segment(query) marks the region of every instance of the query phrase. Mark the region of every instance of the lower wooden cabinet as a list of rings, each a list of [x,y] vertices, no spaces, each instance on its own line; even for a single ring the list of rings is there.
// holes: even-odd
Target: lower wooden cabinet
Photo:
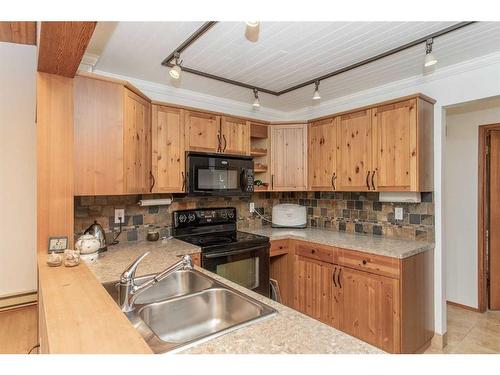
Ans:
[[[283,300],[284,304],[360,339],[391,353],[414,353],[421,350],[429,344],[434,332],[433,277],[433,251],[424,252],[405,259],[398,259],[288,239],[287,261],[293,262],[293,270],[286,274],[282,273],[278,280],[281,289],[291,289],[293,298],[287,301]],[[283,254],[284,250],[278,251],[277,245],[284,240],[271,243],[271,249],[275,248],[274,255]],[[271,275],[277,274],[276,269],[271,257]]]

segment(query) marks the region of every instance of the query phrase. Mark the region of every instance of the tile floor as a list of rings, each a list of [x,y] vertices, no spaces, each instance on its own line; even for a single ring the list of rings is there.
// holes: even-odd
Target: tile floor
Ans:
[[[489,311],[485,313],[479,313],[448,305],[447,310],[448,316],[447,320],[448,328],[448,346],[441,350],[432,348],[428,349],[424,354],[500,354],[500,311]]]

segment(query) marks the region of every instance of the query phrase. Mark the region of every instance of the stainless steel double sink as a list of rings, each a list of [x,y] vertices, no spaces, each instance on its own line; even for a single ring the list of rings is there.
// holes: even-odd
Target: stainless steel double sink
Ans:
[[[181,270],[175,272],[138,296],[134,310],[125,314],[155,353],[163,353],[169,351],[178,351],[219,336],[256,322],[277,313],[274,309],[244,294],[239,292],[196,270]],[[118,302],[118,290],[116,282],[102,284],[110,295]],[[134,279],[137,284],[141,284],[155,276],[149,275]]]

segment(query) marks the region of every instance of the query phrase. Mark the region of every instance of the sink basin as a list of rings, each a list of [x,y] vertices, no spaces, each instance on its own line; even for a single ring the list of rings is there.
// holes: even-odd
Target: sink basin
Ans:
[[[147,326],[163,341],[176,344],[182,344],[221,332],[230,328],[250,321],[260,317],[271,309],[251,301],[227,289],[218,288],[204,291],[179,298],[147,305],[139,310],[138,314]]]
[[[214,286],[213,281],[199,273],[192,270],[180,270],[167,277],[140,294],[136,300],[136,304],[146,304],[184,295],[204,290]],[[117,281],[103,284],[104,287],[117,303],[119,300],[118,291],[119,289]],[[154,274],[135,278],[135,283],[139,285],[153,278]]]

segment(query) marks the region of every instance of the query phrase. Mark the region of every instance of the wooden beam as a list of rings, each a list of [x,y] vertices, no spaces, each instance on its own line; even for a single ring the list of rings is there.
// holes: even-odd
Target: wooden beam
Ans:
[[[73,247],[74,220],[73,153],[73,79],[46,73],[38,73],[37,82],[37,248],[38,252],[47,252],[48,246],[48,237],[53,236],[68,236],[68,247]]]
[[[36,22],[12,22],[2,21],[0,24],[0,42],[7,42],[21,44],[36,45]]]
[[[88,44],[95,28],[97,22],[42,22],[41,25],[38,64],[38,71],[73,78],[77,71]]]

